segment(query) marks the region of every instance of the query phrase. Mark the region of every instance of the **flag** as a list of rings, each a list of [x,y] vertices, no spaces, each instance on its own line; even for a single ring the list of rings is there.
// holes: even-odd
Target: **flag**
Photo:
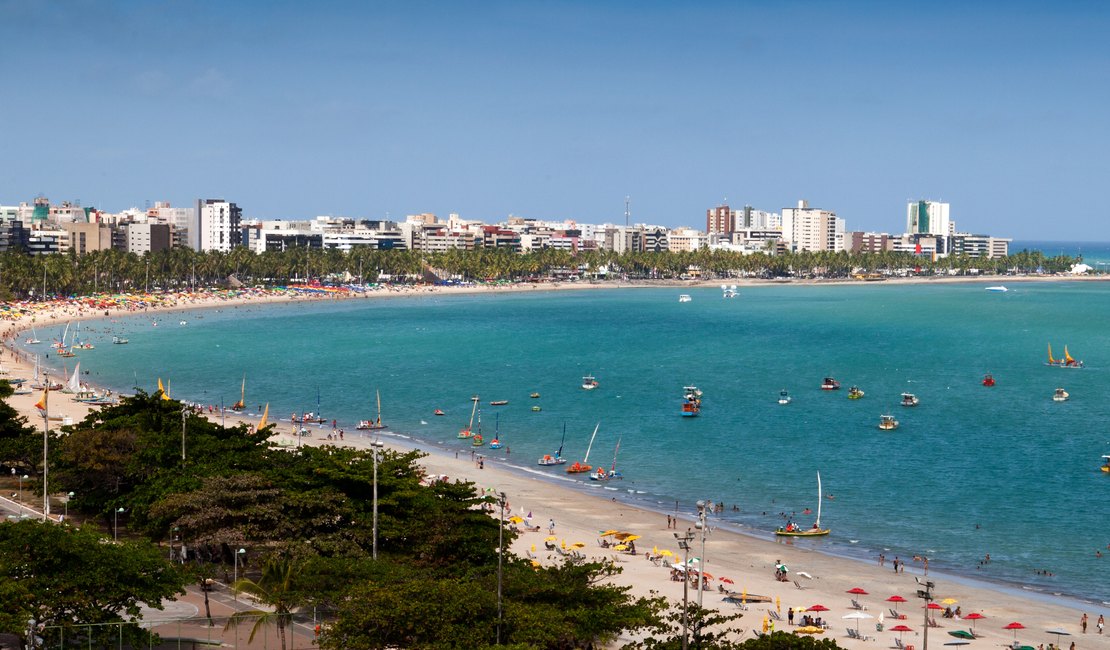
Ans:
[[[42,398],[34,405],[39,411],[45,412],[47,407],[48,397],[48,388],[44,388]]]
[[[268,413],[268,402],[264,409],[262,417],[258,425],[257,429],[260,430],[267,425]]]

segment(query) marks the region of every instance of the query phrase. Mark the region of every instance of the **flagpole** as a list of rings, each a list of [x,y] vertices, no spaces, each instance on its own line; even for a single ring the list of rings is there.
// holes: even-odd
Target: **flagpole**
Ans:
[[[48,521],[50,503],[48,489],[48,447],[49,425],[49,406],[48,402],[49,390],[49,374],[44,375],[46,388],[44,391],[44,408],[43,412],[44,422],[43,451],[43,497],[44,501],[43,512],[43,521]]]

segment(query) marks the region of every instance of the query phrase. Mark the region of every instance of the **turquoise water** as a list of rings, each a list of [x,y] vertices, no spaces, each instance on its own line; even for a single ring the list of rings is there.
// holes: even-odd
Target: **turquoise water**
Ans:
[[[488,457],[567,479],[562,469],[538,470],[534,459],[556,450],[565,421],[567,458],[580,461],[595,423],[602,423],[589,461],[608,466],[620,438],[618,465],[626,479],[603,487],[582,480],[582,487],[673,512],[676,499],[688,513],[697,498],[725,502],[724,523],[767,534],[783,521],[778,515],[816,507],[816,472],[820,470],[826,495],[821,522],[834,530],[830,538],[797,542],[847,556],[929,555],[931,568],[1099,601],[1110,601],[1103,561],[1094,556],[1110,542],[1105,513],[1110,477],[1097,471],[1101,455],[1109,453],[1110,283],[1016,284],[1005,294],[985,292],[982,285],[858,286],[765,286],[743,289],[735,300],[723,300],[719,289],[651,289],[434,297],[243,307],[213,312],[147,317],[89,324],[82,329],[97,348],[81,353],[82,366],[96,382],[127,391],[134,384],[153,391],[158,377],[171,382],[173,397],[215,404],[236,402],[245,372],[249,410],[269,401],[271,417],[318,409],[350,431],[357,420],[374,418],[374,390],[381,389],[384,420],[393,430],[468,452],[470,445],[454,438],[470,417],[471,395],[479,393],[487,441],[496,425],[511,452],[486,450]],[[700,418],[680,418],[682,387],[693,382],[705,391]],[[1088,366],[1078,371],[1043,366],[1047,343],[1060,355],[1065,345]],[[895,414],[902,426],[892,433],[876,428],[881,413]],[[836,393],[818,389],[824,375],[836,376],[845,387]],[[902,391],[915,392],[922,404],[912,409],[897,405]],[[593,392],[579,388],[583,374],[596,374],[601,386]],[[1072,393],[1066,404],[1050,400],[1057,385]],[[845,398],[852,383],[867,392],[858,402]],[[776,404],[783,387],[795,398],[788,407]],[[128,346],[110,345],[112,333],[129,337]],[[986,371],[999,381],[993,389],[980,385]],[[694,301],[678,303],[682,290]]]

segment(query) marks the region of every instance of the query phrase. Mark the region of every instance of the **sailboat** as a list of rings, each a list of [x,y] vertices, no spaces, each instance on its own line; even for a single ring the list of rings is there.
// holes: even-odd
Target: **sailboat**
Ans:
[[[80,361],[75,365],[75,369],[73,372],[68,378],[65,387],[62,392],[75,394],[79,393],[81,389],[79,376],[80,368]]]
[[[503,443],[500,441],[499,434],[499,412],[495,418],[495,434],[494,438],[490,442],[489,447],[492,449],[499,449],[503,447]]]
[[[593,442],[596,437],[600,424],[599,422],[595,427],[594,431],[589,442],[586,454],[581,462],[576,462],[566,469],[566,473],[582,473],[589,472],[592,468],[592,466],[588,465],[588,458]]]
[[[621,438],[618,438],[614,453],[614,458],[610,469],[607,473],[603,467],[598,467],[596,471],[590,475],[590,479],[596,481],[607,481],[615,478],[619,479],[623,478],[622,474],[616,471],[616,460],[619,449]]]
[[[562,457],[562,453],[565,440],[566,425],[564,422],[562,437],[559,448],[554,456],[548,454],[539,459],[538,465],[543,466],[551,466],[566,463],[566,459]]]
[[[482,412],[478,411],[477,416],[477,431],[471,438],[471,443],[473,447],[479,447],[483,446],[484,442],[483,437],[481,433],[481,413]]]
[[[70,323],[68,321],[62,333],[61,338],[52,342],[51,346],[58,349],[62,349],[66,347],[65,343],[68,333]]]
[[[73,346],[71,337],[70,345],[67,349],[66,339],[69,329],[69,324],[68,321],[60,341],[55,344],[58,356],[68,358],[75,357],[76,355],[72,350]]]
[[[822,498],[822,486],[819,472],[817,472],[818,498],[818,505],[816,519],[812,528],[808,529],[802,529],[791,522],[775,531],[775,536],[803,537],[820,536],[826,536],[830,534],[830,529],[822,529],[820,525]]]
[[[473,404],[472,409],[472,413],[468,425],[458,433],[457,437],[460,439],[464,439],[472,437],[472,430],[474,422],[474,419],[478,403],[478,399],[472,399]]]
[[[241,389],[241,397],[239,401],[234,404],[231,408],[234,411],[242,411],[245,407],[245,374],[243,377]]]
[[[377,411],[377,419],[374,421],[362,420],[356,428],[360,430],[377,430],[387,428],[381,421],[381,412],[380,391],[376,389]]]
[[[34,326],[32,324],[31,329],[31,336],[27,339],[25,341],[26,344],[37,344],[41,343],[37,336]]]

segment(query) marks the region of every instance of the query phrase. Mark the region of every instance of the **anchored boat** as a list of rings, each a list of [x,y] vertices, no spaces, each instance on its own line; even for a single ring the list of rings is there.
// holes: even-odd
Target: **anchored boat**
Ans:
[[[818,471],[817,475],[818,493],[818,506],[816,519],[812,528],[804,529],[789,521],[785,527],[781,527],[775,531],[775,536],[798,537],[804,537],[827,536],[830,532],[830,528],[822,529],[820,525],[822,498],[822,489],[820,475]]]

